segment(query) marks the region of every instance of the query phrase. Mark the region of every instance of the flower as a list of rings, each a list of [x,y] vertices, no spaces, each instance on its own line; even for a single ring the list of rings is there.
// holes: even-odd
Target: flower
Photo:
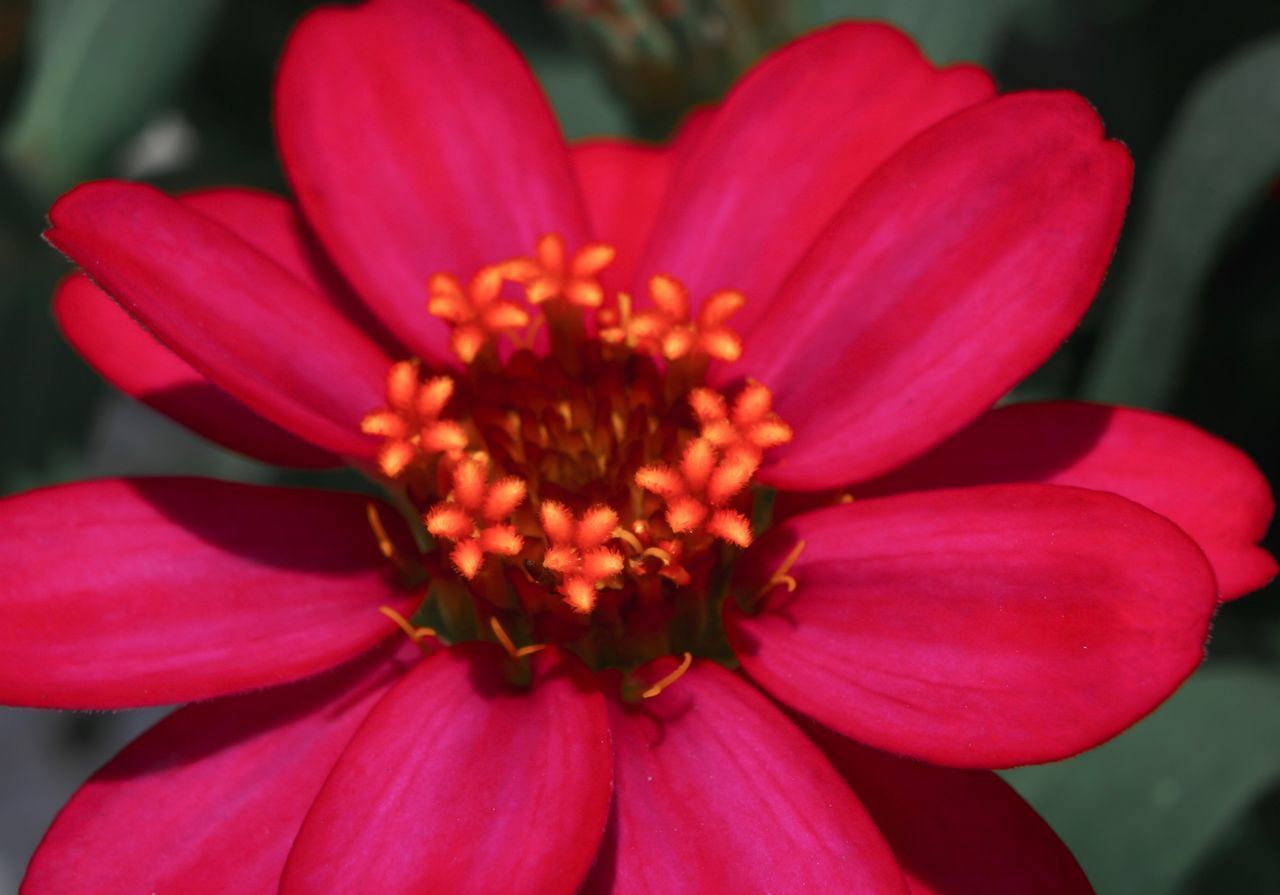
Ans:
[[[217,190],[171,199],[145,186],[107,181],[76,188],[53,207],[48,239],[84,270],[62,284],[54,306],[68,338],[111,382],[211,438],[258,458],[310,468],[351,464],[385,485],[389,499],[178,478],[81,482],[4,500],[0,697],[11,704],[89,709],[190,702],[127,748],[72,797],[34,857],[23,891],[841,891],[896,892],[1088,891],[1078,866],[1041,820],[986,768],[1061,758],[1103,741],[1151,710],[1197,666],[1214,606],[1266,582],[1276,565],[1256,544],[1273,512],[1267,484],[1238,451],[1176,419],[1073,402],[991,407],[1071,331],[1103,277],[1127,202],[1131,162],[1080,98],[1059,92],[995,96],[988,76],[968,66],[935,70],[902,35],[879,25],[834,26],[781,49],[661,149],[602,139],[566,149],[524,63],[480,17],[454,0],[381,0],[309,13],[288,42],[275,91],[280,149],[298,204],[251,191]]]

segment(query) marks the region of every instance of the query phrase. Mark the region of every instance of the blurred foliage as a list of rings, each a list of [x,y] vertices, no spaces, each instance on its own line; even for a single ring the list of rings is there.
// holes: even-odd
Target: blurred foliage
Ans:
[[[1020,392],[1023,397],[1091,396],[1170,409],[1243,446],[1274,481],[1280,481],[1280,190],[1280,3],[1269,0],[804,0],[476,0],[529,57],[570,137],[612,133],[661,139],[693,103],[713,100],[765,50],[792,35],[845,16],[884,19],[904,27],[937,62],[974,61],[991,68],[1003,89],[1070,88],[1097,104],[1111,133],[1128,143],[1138,165],[1133,208],[1110,279],[1082,329]],[[216,449],[104,388],[60,340],[47,301],[66,264],[39,239],[49,198],[79,180],[112,175],[147,179],[170,191],[227,182],[283,189],[270,131],[270,78],[287,29],[312,3],[289,0],[0,0],[0,455],[0,487],[6,492],[96,474],[190,471],[266,482],[280,474]],[[1141,725],[1098,750],[1059,765],[1013,771],[1009,777],[1062,833],[1103,893],[1280,892],[1280,603],[1276,586],[1221,611],[1206,665],[1179,694]],[[29,849],[47,818],[30,818],[31,840],[0,847],[0,890],[7,848]],[[91,718],[76,728],[78,750],[97,728]]]

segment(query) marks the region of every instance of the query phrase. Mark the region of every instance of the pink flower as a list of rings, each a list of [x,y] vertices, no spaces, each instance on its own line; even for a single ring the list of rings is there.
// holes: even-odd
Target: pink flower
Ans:
[[[241,189],[169,198],[143,185],[88,183],[54,205],[48,239],[83,269],[60,287],[55,310],[71,342],[113,383],[218,442],[275,463],[320,468],[349,463],[385,484],[392,499],[186,479],[81,482],[1,503],[0,696],[12,704],[87,709],[188,702],[96,774],[61,812],[32,863],[23,891],[338,892],[1088,891],[1070,853],[989,768],[1065,757],[1108,738],[1153,709],[1197,666],[1216,603],[1259,587],[1276,569],[1257,544],[1273,512],[1268,486],[1240,452],[1181,422],[1146,412],[1061,402],[993,408],[1078,322],[1106,270],[1128,197],[1131,161],[1080,98],[1059,92],[995,96],[989,77],[972,67],[934,69],[901,34],[873,24],[833,27],[783,48],[662,149],[602,139],[566,148],[525,65],[481,18],[452,0],[379,0],[307,15],[285,49],[275,96],[280,149],[298,203]]]

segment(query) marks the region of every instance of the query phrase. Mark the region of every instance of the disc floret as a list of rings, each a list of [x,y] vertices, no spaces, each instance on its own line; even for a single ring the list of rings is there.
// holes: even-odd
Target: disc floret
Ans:
[[[428,310],[451,327],[450,345],[463,373],[421,378],[419,361],[397,363],[388,377],[388,406],[365,417],[364,431],[384,438],[378,467],[420,511],[425,532],[446,546],[447,562],[431,575],[457,608],[459,592],[477,617],[467,631],[502,631],[509,641],[558,642],[594,665],[630,668],[661,654],[699,654],[700,644],[714,638],[716,591],[735,550],[751,545],[754,535],[746,510],[753,480],[768,450],[790,441],[791,429],[773,412],[768,387],[750,381],[730,399],[704,383],[709,363],[737,360],[743,343],[726,323],[746,302],[737,290],[720,290],[696,306],[678,279],[663,273],[648,280],[650,304],[635,310],[626,294],[606,295],[599,276],[615,256],[612,247],[592,243],[570,253],[559,234],[543,236],[532,255],[502,260],[480,269],[467,284],[447,272],[430,278]],[[551,351],[533,351],[534,335],[545,326]]]

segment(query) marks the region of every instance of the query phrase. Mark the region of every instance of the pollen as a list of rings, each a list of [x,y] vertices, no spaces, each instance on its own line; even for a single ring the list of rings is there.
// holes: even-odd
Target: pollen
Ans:
[[[398,478],[414,463],[440,454],[458,456],[467,445],[468,437],[456,421],[441,418],[454,392],[454,381],[448,376],[439,376],[420,381],[419,364],[415,361],[402,361],[393,365],[388,374],[386,384],[386,407],[366,415],[360,426],[365,434],[382,437],[384,442],[377,456],[378,468],[389,478]]]

